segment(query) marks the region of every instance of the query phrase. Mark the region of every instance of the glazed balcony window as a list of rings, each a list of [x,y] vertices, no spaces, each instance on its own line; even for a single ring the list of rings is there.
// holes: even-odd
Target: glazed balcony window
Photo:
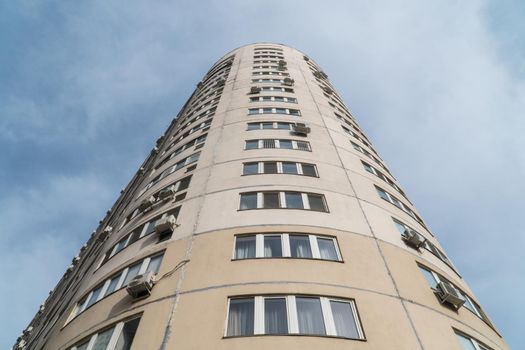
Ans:
[[[333,261],[342,261],[336,237],[322,235],[293,233],[260,233],[258,234],[239,235],[235,237],[234,260],[238,260],[260,258],[294,258],[313,259]]]
[[[243,175],[270,174],[286,174],[301,175],[313,177],[318,177],[317,169],[315,164],[304,163],[296,162],[274,161],[266,161],[262,162],[251,162],[243,164]]]
[[[351,339],[364,340],[364,337],[354,300],[350,299],[317,296],[295,295],[260,295],[262,296],[238,297],[229,298],[226,337],[250,336],[259,335],[294,335],[327,336]]]
[[[324,196],[321,194],[297,192],[295,191],[265,191],[263,192],[249,192],[240,194],[240,210],[261,209],[299,209],[324,212],[328,212],[328,210]]]

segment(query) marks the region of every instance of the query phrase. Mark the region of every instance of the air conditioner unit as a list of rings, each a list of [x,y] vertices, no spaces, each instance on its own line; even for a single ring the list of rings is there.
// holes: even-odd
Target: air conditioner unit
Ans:
[[[286,78],[283,80],[283,84],[287,86],[293,86],[294,84],[294,80],[290,78]]]
[[[112,230],[113,230],[111,226],[106,226],[99,234],[97,237],[97,241],[100,242],[101,242],[105,241],[110,234],[111,234]],[[95,231],[94,231],[95,233],[97,232]]]
[[[146,273],[138,275],[131,280],[128,284],[126,288],[127,291],[130,296],[135,299],[141,299],[150,296],[152,289],[154,285],[154,280],[155,274],[151,271]]]
[[[158,193],[158,198],[161,200],[163,200],[171,198],[175,193],[176,192],[174,184],[162,190]]]
[[[33,330],[33,328],[34,327],[30,326],[28,327],[23,331],[23,335],[26,336],[30,335]]]
[[[332,94],[333,92],[334,91],[330,88],[326,86],[322,87],[323,91],[327,93],[328,94]]]
[[[327,74],[322,71],[314,71],[313,74],[316,78],[322,79],[326,79],[328,78]]]
[[[75,256],[72,260],[72,264],[76,264],[77,263],[80,261],[80,257],[79,256]]]
[[[283,60],[279,60],[278,65],[278,70],[286,70],[287,68],[287,62]]]
[[[461,296],[455,287],[448,282],[443,281],[438,283],[436,292],[442,304],[446,302],[458,309],[465,303],[465,299]]]
[[[174,215],[169,215],[156,221],[155,226],[155,230],[157,234],[162,235],[169,233],[172,233],[177,226],[178,226],[176,222],[177,221]]]
[[[261,92],[261,88],[259,87],[254,86],[252,87],[251,87],[249,95],[250,94],[257,94]]]
[[[139,204],[138,209],[142,212],[148,211],[152,207],[156,200],[155,201],[155,197],[151,196],[150,197],[144,200]]]
[[[410,229],[406,229],[403,234],[402,237],[406,244],[416,249],[417,249],[423,245],[425,241],[425,238],[421,235],[415,231]]]
[[[292,125],[293,132],[296,134],[302,135],[305,136],[311,131],[310,127],[303,123],[296,123]]]

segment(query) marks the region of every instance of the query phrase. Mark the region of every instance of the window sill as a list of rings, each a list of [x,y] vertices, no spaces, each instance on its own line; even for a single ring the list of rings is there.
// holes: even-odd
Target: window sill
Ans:
[[[223,336],[222,339],[234,339],[238,338],[259,337],[265,337],[276,336],[278,337],[287,336],[312,337],[324,338],[335,339],[351,340],[365,342],[367,341],[366,338],[351,338],[339,336],[324,335],[306,334],[297,334],[287,333],[285,334],[258,334],[250,335],[228,336]]]
[[[331,213],[330,212],[329,210],[324,211],[307,209],[301,208],[251,208],[247,209],[239,209],[236,211],[240,212],[240,211],[259,210],[298,210],[310,212]]]
[[[317,258],[313,258],[304,257],[306,258],[298,257],[288,257],[282,256],[280,257],[264,257],[244,258],[232,258],[231,261],[236,261],[257,260],[275,260],[280,259],[287,260],[292,259],[299,260],[320,261],[329,262],[344,263],[344,260],[336,260]]]

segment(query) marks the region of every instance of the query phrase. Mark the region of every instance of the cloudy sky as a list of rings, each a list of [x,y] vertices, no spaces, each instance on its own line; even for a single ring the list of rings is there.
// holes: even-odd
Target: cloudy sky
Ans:
[[[0,350],[9,348],[65,270],[75,254],[118,195],[211,64],[226,52],[244,44],[262,41],[284,43],[308,53],[325,71],[445,248],[514,350],[524,348],[523,320],[525,287],[524,236],[525,120],[525,3],[519,0],[469,1],[446,0],[436,1],[271,1],[60,1],[24,0],[0,2],[0,274],[6,278],[0,285]]]

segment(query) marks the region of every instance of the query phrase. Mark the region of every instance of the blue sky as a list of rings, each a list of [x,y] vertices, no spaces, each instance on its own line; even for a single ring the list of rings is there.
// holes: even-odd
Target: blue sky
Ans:
[[[525,348],[523,325],[525,285],[523,202],[525,170],[525,117],[525,40],[525,3],[518,1],[358,1],[100,1],[3,1],[0,5],[0,196],[0,274],[10,280],[0,289],[0,348],[7,349],[24,328],[90,234],[199,81],[215,60],[235,47],[259,41],[281,42],[306,52],[321,65],[447,251],[513,349]]]

